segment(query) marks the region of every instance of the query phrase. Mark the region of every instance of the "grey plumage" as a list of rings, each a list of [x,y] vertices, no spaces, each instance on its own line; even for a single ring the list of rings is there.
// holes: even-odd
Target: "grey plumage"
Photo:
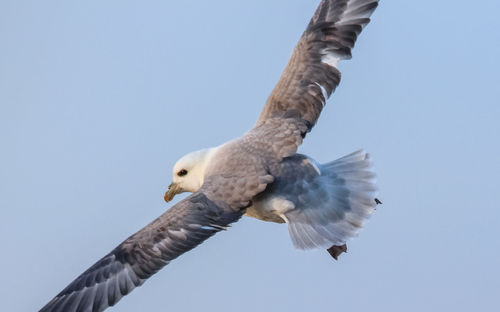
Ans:
[[[258,124],[271,117],[294,111],[302,119],[312,128],[316,122],[328,98],[333,92],[340,82],[341,74],[334,65],[339,59],[351,59],[351,51],[360,32],[370,21],[369,17],[378,5],[378,0],[341,0],[333,1],[323,0],[319,6],[305,31],[297,44],[283,73],[268,99],[257,123]]]
[[[78,277],[45,306],[41,311],[102,311],[114,304],[175,258],[188,251],[219,231],[224,230],[244,214],[268,221],[288,224],[294,246],[304,249],[316,247],[327,248],[336,244],[341,245],[355,234],[375,206],[374,196],[376,189],[368,156],[364,151],[357,152],[331,163],[320,165],[307,157],[296,153],[306,134],[315,124],[328,98],[339,83],[341,77],[335,63],[341,59],[348,59],[357,37],[378,4],[378,0],[323,0],[294,50],[289,62],[276,86],[269,97],[255,127],[241,137],[220,146],[206,169],[204,182],[199,190],[175,205],[154,221],[130,237]]]
[[[296,248],[301,249],[322,248],[327,249],[333,245],[342,245],[350,238],[354,237],[363,224],[364,220],[372,213],[377,204],[375,198],[377,191],[372,164],[368,154],[361,150],[329,163],[319,164],[305,155],[296,154],[285,159],[271,169],[271,173],[275,177],[275,181],[263,192],[254,198],[253,205],[247,209],[246,215],[262,220],[280,223],[287,222],[292,242]]]
[[[222,203],[216,204],[201,192],[198,192],[181,201],[155,220],[138,232],[130,237],[78,277],[40,311],[101,311],[114,304],[175,258],[188,251],[219,231],[225,229],[233,222],[237,221],[243,214],[243,210],[231,207]]]

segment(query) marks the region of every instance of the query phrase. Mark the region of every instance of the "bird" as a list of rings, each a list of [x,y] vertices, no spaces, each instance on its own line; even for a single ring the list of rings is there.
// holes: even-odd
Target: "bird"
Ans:
[[[225,230],[244,215],[265,221],[287,224],[292,243],[298,249],[324,248],[334,259],[347,250],[347,240],[357,235],[358,231],[380,202],[377,198],[378,189],[370,155],[362,149],[334,161],[321,164],[308,156],[297,153],[299,147],[316,123],[328,99],[340,82],[339,60],[351,59],[351,50],[363,28],[370,22],[370,17],[378,5],[378,0],[322,0],[295,47],[279,80],[268,98],[254,127],[241,136],[218,146],[189,153],[174,164],[172,181],[163,198],[169,203],[177,194],[185,192],[191,193],[149,224],[131,236],[81,274],[42,308],[41,312],[70,311],[102,311],[113,305],[173,260],[195,247],[216,233]]]

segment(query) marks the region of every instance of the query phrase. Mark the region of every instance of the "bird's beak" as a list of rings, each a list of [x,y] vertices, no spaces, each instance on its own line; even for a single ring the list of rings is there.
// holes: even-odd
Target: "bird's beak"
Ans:
[[[165,194],[164,196],[164,200],[167,202],[170,202],[174,197],[176,195],[182,192],[182,190],[179,186],[179,185],[174,182],[169,185],[168,190]]]

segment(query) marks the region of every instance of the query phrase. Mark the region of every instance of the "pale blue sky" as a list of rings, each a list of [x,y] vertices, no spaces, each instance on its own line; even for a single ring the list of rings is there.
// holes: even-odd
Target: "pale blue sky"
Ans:
[[[171,167],[180,156],[195,149],[217,145],[250,129],[319,1],[44,1],[0,0],[0,222],[2,282],[0,288],[3,311],[36,311],[105,253],[170,207],[161,199],[171,179]],[[351,61],[340,64],[344,78],[300,151],[324,163],[363,147],[371,152],[379,176],[382,204],[358,238],[349,243],[349,252],[335,263],[325,251],[305,252],[293,250],[286,227],[246,218],[170,264],[110,311],[288,311],[491,311],[498,307],[500,268],[499,142],[500,94],[499,82],[500,28],[499,1],[387,1],[383,1],[357,42]]]

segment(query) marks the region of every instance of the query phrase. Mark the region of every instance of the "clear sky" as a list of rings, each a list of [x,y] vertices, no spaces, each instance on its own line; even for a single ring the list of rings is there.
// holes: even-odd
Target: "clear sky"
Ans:
[[[3,311],[37,311],[86,268],[168,208],[162,197],[171,179],[171,167],[180,156],[196,149],[218,145],[247,131],[254,123],[296,43],[319,2],[294,0],[256,1],[45,1],[1,0],[0,5],[0,227],[2,280],[0,287]],[[382,1],[353,51],[353,60],[341,63],[342,82],[300,151],[324,163],[363,147],[373,154],[383,201],[359,237],[348,244],[349,250],[337,263],[324,251],[303,252],[294,250],[285,226],[246,218],[175,261],[123,299],[111,311],[412,311],[491,311],[498,307],[500,268],[500,181],[500,89],[499,85],[500,25],[500,1],[394,1]]]

